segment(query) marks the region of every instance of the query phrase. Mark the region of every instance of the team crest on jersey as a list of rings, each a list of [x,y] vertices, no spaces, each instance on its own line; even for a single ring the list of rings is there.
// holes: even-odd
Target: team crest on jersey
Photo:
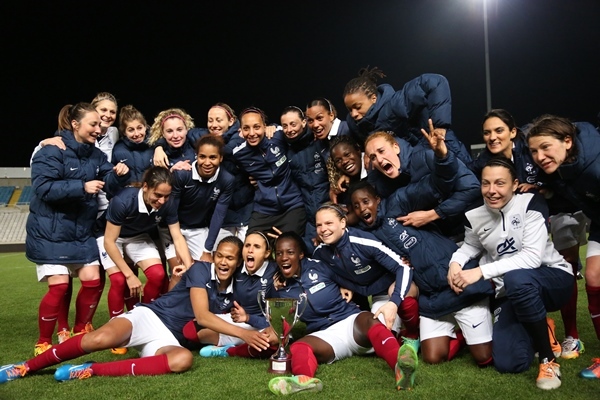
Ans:
[[[360,258],[355,256],[351,256],[350,258],[353,263],[354,263],[356,267],[359,267],[361,264],[361,260]]]
[[[414,237],[411,237],[407,240],[404,243],[404,247],[405,249],[409,249],[417,243],[417,238],[413,236]]]
[[[515,240],[513,237],[509,237],[511,238],[508,238],[503,242],[497,246],[497,251],[499,256],[502,256],[507,254],[511,254],[516,252],[519,250],[514,246],[515,244]]]
[[[231,302],[230,301],[228,298],[225,298],[223,301],[224,304],[227,305]]]
[[[103,251],[102,250],[101,255],[103,259],[107,259],[108,258],[107,253],[106,251]]]
[[[402,242],[406,241],[409,236],[409,235],[405,229],[399,236],[399,238]]]
[[[317,152],[315,152],[313,156],[314,157],[314,161],[316,162],[320,161],[321,157],[319,153]]]
[[[357,275],[360,275],[367,272],[372,268],[370,267],[372,266],[368,265],[366,267],[359,269],[358,269],[353,272]]]
[[[220,189],[216,187],[214,188],[213,189],[213,193],[210,199],[213,200],[217,200],[220,194]]]
[[[494,321],[492,322],[496,323],[498,322],[499,316],[503,308],[499,307],[494,310]]]
[[[308,276],[311,280],[312,282],[316,282],[318,279],[318,274],[316,273],[309,272]]]
[[[266,278],[261,278],[260,280],[261,284],[263,287],[267,285],[268,281]]]
[[[97,166],[96,169],[96,175],[98,175],[99,171],[99,166]]]
[[[277,157],[279,156],[280,152],[280,151],[279,147],[275,146],[275,147],[270,148],[271,153],[275,155]]]
[[[518,215],[513,215],[511,218],[511,224],[513,228],[514,229],[516,230],[521,228],[522,227],[522,223],[520,215],[516,214]]]
[[[388,225],[393,228],[397,226],[398,222],[398,221],[393,218],[388,218]]]
[[[155,221],[157,224],[161,222],[162,218],[161,216],[156,216],[155,219]]]
[[[276,163],[276,166],[279,167],[286,162],[287,159],[285,155],[279,159]],[[272,148],[271,150],[273,150]]]

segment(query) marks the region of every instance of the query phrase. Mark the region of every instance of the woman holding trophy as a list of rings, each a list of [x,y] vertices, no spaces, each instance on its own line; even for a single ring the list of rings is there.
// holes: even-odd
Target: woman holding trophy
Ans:
[[[416,353],[409,345],[400,347],[395,337],[371,312],[362,311],[353,303],[344,299],[341,294],[340,288],[333,278],[334,272],[326,265],[318,261],[304,257],[307,253],[305,245],[301,237],[293,232],[285,232],[277,238],[275,246],[275,257],[284,281],[283,286],[278,293],[278,297],[287,298],[299,298],[302,293],[308,303],[299,319],[306,324],[307,335],[296,341],[290,347],[292,377],[275,377],[268,383],[272,393],[286,395],[301,391],[321,391],[323,382],[314,377],[319,363],[329,363],[355,355],[365,354],[374,352],[386,361],[391,368],[395,370],[396,385],[398,389],[412,389],[417,361]]]

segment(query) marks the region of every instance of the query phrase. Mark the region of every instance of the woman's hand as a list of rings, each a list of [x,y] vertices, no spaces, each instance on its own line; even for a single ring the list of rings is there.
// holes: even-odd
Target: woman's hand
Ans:
[[[457,263],[455,262],[451,262],[449,266],[449,269],[447,275],[447,280],[449,285],[453,291],[458,294],[462,292],[462,289],[461,289],[453,284],[454,280],[458,275],[459,272],[462,271],[462,267]]]
[[[345,288],[340,287],[340,292],[343,299],[348,303],[352,300],[353,296],[353,291]]]
[[[84,183],[84,191],[89,194],[96,194],[100,192],[103,188],[105,182],[100,180],[93,180]]]
[[[129,171],[129,169],[127,165],[121,162],[118,162],[113,168],[117,176],[121,176],[126,175]]]
[[[132,273],[133,274],[130,275],[126,278],[126,282],[130,290],[130,296],[132,297],[139,298],[139,297],[142,292],[142,284],[138,277]]]
[[[429,129],[429,133],[425,129],[421,129],[422,133],[429,143],[435,154],[439,158],[445,158],[448,151],[445,142],[446,129],[442,128],[434,128],[433,123],[430,118],[428,121]]]
[[[456,275],[453,279],[453,284],[463,290],[469,285],[474,283],[480,280],[483,276],[480,266],[476,268],[466,270],[462,270],[456,274]]]
[[[338,180],[336,184],[336,189],[338,192],[345,192],[347,189],[350,183],[350,179],[348,176],[344,175],[342,175]]]
[[[269,339],[269,335],[266,333],[252,330],[248,330],[244,329],[242,333],[240,338],[246,343],[255,349],[259,351],[266,350],[270,346]]]
[[[406,226],[413,226],[418,228],[438,219],[440,218],[434,209],[426,211],[414,211],[404,216],[397,217],[396,220],[400,222]]]
[[[183,160],[185,161],[180,161],[175,164],[171,167],[171,172],[177,170],[183,170],[188,171],[192,169],[192,168],[191,164],[189,160]]]
[[[384,317],[386,327],[391,330],[397,316],[398,307],[394,302],[388,301],[376,311],[374,315],[374,319],[377,319],[379,315],[383,315]]]
[[[233,322],[240,323],[247,323],[249,320],[249,315],[246,313],[244,308],[237,303],[237,301],[234,301],[234,305],[232,309],[231,310],[231,315]]]
[[[66,146],[64,142],[60,136],[53,136],[55,137],[45,139],[40,142],[40,147],[44,147],[48,145],[52,145],[57,147],[62,150],[66,150]]]
[[[168,168],[169,166],[169,160],[166,154],[161,146],[157,146],[154,151],[153,161],[155,166],[163,167],[164,168]]]
[[[275,135],[273,134],[277,131],[277,127],[272,125],[269,125],[265,127],[265,135],[267,139],[270,139]]]

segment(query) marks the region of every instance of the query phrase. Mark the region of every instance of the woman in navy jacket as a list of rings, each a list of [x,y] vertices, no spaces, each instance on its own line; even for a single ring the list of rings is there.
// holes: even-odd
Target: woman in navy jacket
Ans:
[[[590,123],[571,123],[568,119],[551,115],[543,115],[532,122],[528,130],[528,144],[534,160],[541,170],[540,177],[542,181],[547,182],[554,191],[560,194],[584,212],[592,221],[588,241],[585,276],[589,310],[597,337],[600,339],[600,134]],[[600,358],[595,358],[593,364],[581,372],[583,378],[600,379]]]
[[[97,293],[100,287],[98,248],[92,230],[98,211],[97,195],[102,190],[108,193],[115,193],[128,178],[128,168],[125,164],[112,165],[101,150],[95,147],[96,138],[100,133],[100,117],[94,107],[87,103],[79,103],[73,106],[63,108],[61,117],[67,117],[70,127],[59,133],[66,147],[64,151],[55,146],[46,146],[36,153],[32,160],[32,185],[35,195],[32,200],[27,225],[26,255],[29,260],[37,264],[38,280],[48,282],[49,291],[40,302],[39,317],[40,336],[36,345],[35,353],[40,354],[51,347],[53,333],[61,302],[68,288],[70,272],[75,273],[83,283],[77,299],[76,325],[89,323],[90,309],[94,309],[98,300]]]
[[[429,118],[433,121],[435,127],[444,131],[448,147],[463,162],[468,163],[471,159],[470,155],[464,146],[450,128],[451,122],[451,101],[450,88],[447,80],[444,76],[436,74],[424,74],[406,83],[401,90],[396,91],[389,84],[376,85],[377,79],[385,76],[382,71],[375,67],[370,70],[366,67],[359,72],[359,76],[349,81],[344,90],[344,102],[349,111],[347,118],[348,125],[351,133],[361,145],[372,132],[379,131],[392,131],[397,136],[405,139],[413,145],[424,142],[420,134],[420,129],[427,128]]]
[[[254,206],[248,229],[252,231],[270,231],[274,226],[282,231],[291,230],[303,235],[305,230],[306,218],[301,192],[292,177],[287,155],[287,144],[282,131],[276,131],[271,139],[266,138],[266,117],[263,111],[254,107],[243,110],[239,117],[241,124],[241,132],[243,137],[229,142],[227,147],[231,152],[233,158],[240,168],[246,171],[255,183]]]

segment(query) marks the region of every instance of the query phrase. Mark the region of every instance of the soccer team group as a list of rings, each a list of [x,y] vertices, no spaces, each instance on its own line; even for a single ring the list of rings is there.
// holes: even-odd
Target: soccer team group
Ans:
[[[134,347],[140,358],[57,367],[54,377],[59,381],[97,376],[152,375],[189,371],[196,350],[203,357],[271,357],[279,348],[279,336],[263,313],[260,298],[306,299],[300,320],[306,324],[305,336],[293,338],[289,346],[291,376],[278,375],[267,384],[275,395],[322,390],[324,384],[316,377],[317,365],[372,352],[387,362],[393,372],[397,389],[413,389],[418,361],[433,364],[449,361],[466,346],[478,367],[492,367],[505,374],[527,371],[536,356],[539,360],[538,389],[556,389],[562,384],[558,358],[578,358],[584,349],[576,324],[579,247],[587,243],[585,278],[590,315],[600,340],[600,133],[591,124],[543,114],[521,129],[505,109],[493,109],[483,117],[484,151],[474,160],[451,128],[451,101],[448,80],[439,74],[424,74],[406,83],[400,91],[376,81],[385,76],[378,68],[363,70],[345,86],[343,97],[349,116],[342,122],[328,99],[316,98],[302,108],[293,105],[282,110],[279,123],[270,124],[262,110],[251,106],[237,115],[228,104],[218,103],[209,109],[207,128],[196,128],[190,115],[178,107],[159,112],[151,126],[133,105],[120,108],[117,129],[117,100],[109,93],[99,93],[91,102],[65,106],[59,113],[57,135],[41,142],[31,158],[33,196],[27,223],[26,257],[36,265],[38,280],[49,284],[39,307],[39,336],[32,359],[0,367],[0,383],[15,380],[44,368],[103,349],[121,355]],[[107,294],[110,321],[95,330],[91,323],[107,279],[111,282]],[[560,344],[547,312],[561,310],[566,336]],[[68,322],[74,276],[82,282],[76,297],[74,324]],[[600,358],[579,374],[584,378],[600,379]],[[144,285],[139,278],[140,269],[147,279]]]

